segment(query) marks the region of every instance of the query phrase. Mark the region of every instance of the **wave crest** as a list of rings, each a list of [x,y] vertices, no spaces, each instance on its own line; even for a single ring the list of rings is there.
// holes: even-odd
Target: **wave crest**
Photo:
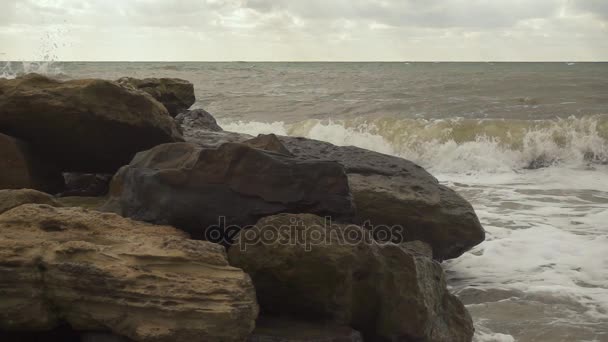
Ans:
[[[435,172],[465,173],[478,171],[491,172],[500,172],[532,168],[555,166],[577,167],[608,163],[608,115],[589,116],[550,120],[467,119],[460,118],[439,120],[382,118],[372,119],[359,118],[351,120],[307,120],[290,124],[280,122],[266,123],[253,121],[249,122],[220,122],[226,130],[255,135],[265,133],[306,137],[330,142],[339,145],[352,145],[409,159]]]

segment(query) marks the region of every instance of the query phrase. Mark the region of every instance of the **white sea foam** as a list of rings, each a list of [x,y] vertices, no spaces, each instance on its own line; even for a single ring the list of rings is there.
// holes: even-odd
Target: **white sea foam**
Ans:
[[[259,122],[220,122],[226,130],[250,134],[273,133],[285,135],[301,136],[330,142],[339,145],[353,145],[383,153],[399,156],[415,161],[433,172],[463,173],[480,172],[506,172],[525,168],[555,165],[576,167],[608,162],[608,121],[606,116],[592,116],[588,117],[537,121],[479,120],[452,119],[448,120],[395,119],[358,120],[308,120],[291,124],[280,122],[267,123]]]

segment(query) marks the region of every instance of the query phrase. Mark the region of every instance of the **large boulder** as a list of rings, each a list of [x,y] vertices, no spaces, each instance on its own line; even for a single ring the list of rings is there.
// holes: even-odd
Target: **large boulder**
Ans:
[[[329,143],[304,138],[288,137],[279,137],[287,149],[300,160],[334,160],[344,165],[357,211],[357,222],[367,227],[389,226],[394,228],[392,237],[400,241],[409,241],[420,240],[432,245],[435,259],[442,260],[456,258],[485,239],[485,232],[471,204],[453,190],[443,185],[439,184],[438,180],[417,164],[407,160],[351,146],[336,146]]]
[[[118,83],[144,91],[152,96],[166,107],[171,116],[175,116],[180,113],[190,108],[195,102],[194,85],[188,81],[175,78],[151,78],[139,79],[128,77],[124,77],[117,80]]]
[[[0,160],[3,164],[0,168],[0,189],[13,189],[30,188],[52,193],[58,192],[62,190],[64,186],[64,181],[60,171],[49,162],[45,160],[37,154],[24,142],[10,136],[6,135],[0,133]]]
[[[186,234],[172,227],[151,225],[129,220],[114,214],[89,211],[79,208],[54,208],[49,206],[26,204],[8,211],[0,215],[0,331],[38,331],[49,330],[66,323],[76,331],[106,331],[138,341],[164,342],[187,341],[244,341],[253,329],[258,312],[254,290],[250,278],[242,270],[229,266],[223,246],[203,241],[189,240]]]
[[[120,85],[110,81],[91,79],[84,80],[58,81],[34,73],[11,80],[0,79],[0,131],[26,141],[38,152],[54,162],[64,171],[96,173],[111,173],[129,162],[136,153],[160,144],[174,142],[183,140],[174,122],[163,105],[144,92]]]
[[[329,223],[323,218],[308,214],[293,215],[283,214],[261,219],[254,228],[242,231],[229,251],[229,263],[244,270],[252,276],[262,313],[270,315],[291,315],[305,319],[329,321],[350,326],[364,334],[366,341],[471,341],[474,331],[470,316],[460,301],[446,289],[445,276],[439,263],[420,251],[418,244],[411,246],[407,244],[377,243],[364,229],[354,225],[346,226]]]
[[[369,228],[388,226],[395,228],[391,238],[395,241],[409,241],[422,240],[431,245],[436,259],[441,260],[456,258],[485,239],[485,232],[472,206],[455,191],[439,183],[438,180],[417,164],[407,160],[351,146],[338,146],[325,142],[299,137],[277,137],[284,146],[278,148],[272,136],[261,135],[255,138],[239,133],[225,132],[214,132],[185,125],[183,130],[187,140],[200,146],[208,148],[215,147],[227,141],[238,142],[273,151],[283,148],[299,160],[334,160],[344,165],[357,211],[357,223]]]
[[[24,204],[45,204],[50,206],[59,207],[63,205],[54,199],[54,197],[46,193],[31,189],[19,189],[17,190],[0,190],[0,214],[4,212]]]
[[[215,149],[204,149],[190,143],[164,144],[138,154],[129,165],[122,168],[112,180],[109,200],[104,209],[135,219],[160,224],[169,224],[190,232],[194,237],[219,242],[230,242],[230,233],[254,224],[262,217],[284,212],[297,213],[311,213],[330,216],[336,220],[352,220],[354,210],[346,176],[343,168],[339,163],[323,161],[301,161],[282,155],[234,143],[226,143]]]

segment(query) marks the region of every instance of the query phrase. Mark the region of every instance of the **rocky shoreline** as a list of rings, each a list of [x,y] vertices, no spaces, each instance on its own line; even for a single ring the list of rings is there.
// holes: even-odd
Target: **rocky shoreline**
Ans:
[[[0,79],[0,332],[3,341],[47,341],[58,334],[66,341],[288,341],[471,341],[474,329],[466,308],[447,288],[440,261],[456,258],[485,239],[485,233],[471,205],[454,191],[444,186],[422,168],[410,161],[354,147],[342,147],[310,139],[269,135],[255,137],[224,131],[210,114],[201,109],[189,110],[195,101],[193,85],[181,79],[55,80],[31,73],[13,80]]]

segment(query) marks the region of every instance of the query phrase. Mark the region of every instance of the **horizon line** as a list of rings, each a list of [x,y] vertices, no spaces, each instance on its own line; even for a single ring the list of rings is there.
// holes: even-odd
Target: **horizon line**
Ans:
[[[38,63],[130,63],[608,63],[608,60],[534,60],[530,61],[526,60],[436,60],[346,60],[54,60],[50,61],[40,60],[0,60],[3,63],[17,63],[21,62]]]

